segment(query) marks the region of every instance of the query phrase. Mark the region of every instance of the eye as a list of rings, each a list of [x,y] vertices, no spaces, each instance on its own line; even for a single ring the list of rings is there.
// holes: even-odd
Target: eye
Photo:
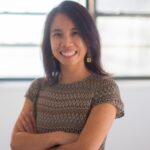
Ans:
[[[61,37],[63,35],[61,33],[57,32],[51,35],[54,37]]]
[[[73,30],[72,35],[79,35],[79,32],[78,31],[74,31]]]

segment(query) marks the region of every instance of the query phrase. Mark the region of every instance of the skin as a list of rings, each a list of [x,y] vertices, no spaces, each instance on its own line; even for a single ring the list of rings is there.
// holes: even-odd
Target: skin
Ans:
[[[84,150],[98,150],[103,142],[108,133],[108,132],[111,127],[116,115],[116,108],[110,104],[104,103],[106,104],[101,104],[94,107],[91,112],[89,116],[85,126],[80,134],[78,138],[75,142],[63,145],[57,148],[51,149],[52,150],[79,150],[77,149]]]
[[[60,62],[61,74],[61,78],[60,82],[65,83],[71,83],[76,81],[81,80],[86,77],[90,75],[90,71],[85,67],[84,58],[87,52],[87,48],[84,41],[83,41],[78,30],[74,24],[66,15],[62,14],[57,14],[52,23],[51,28],[50,40],[52,52],[53,56]],[[75,55],[69,56],[63,56],[62,53],[72,53],[75,52]]]
[[[62,131],[42,134],[37,134],[35,128],[35,121],[32,113],[33,109],[33,105],[30,99],[26,99],[22,110],[15,125],[12,136],[12,140],[11,144],[12,150],[27,150],[25,149],[32,150],[67,150],[98,150],[109,131],[115,118],[116,114],[116,109],[113,105],[106,103],[97,105],[92,109],[85,125],[80,135],[71,133],[61,132]],[[75,82],[81,80],[85,78],[92,73],[85,67],[84,58],[87,52],[87,48],[85,44],[83,39],[82,39],[78,30],[72,21],[68,17],[63,14],[57,14],[55,17],[51,26],[50,40],[52,51],[53,56],[60,62],[61,73],[61,77],[59,81],[60,83],[64,83],[66,84]],[[51,148],[58,143],[60,146],[56,148]]]
[[[84,59],[85,56],[87,52],[87,48],[82,38],[81,37],[79,32],[70,18],[63,14],[57,14],[52,24],[51,29],[51,36],[50,34],[51,40],[51,44],[52,52],[55,58],[60,62],[61,70],[62,77],[60,82],[65,83],[71,83],[82,79],[89,75],[90,73],[85,66]],[[90,114],[86,124],[83,130],[76,141],[72,143],[66,144],[54,149],[59,150],[79,150],[77,149],[84,150],[98,150],[106,136],[115,118],[116,114],[116,108],[110,104],[104,104],[98,105],[93,108]],[[71,57],[66,57],[61,54],[63,52],[69,52],[76,51],[76,54]]]
[[[68,133],[59,131],[55,132],[40,134],[36,132],[35,124],[35,120],[33,116],[33,105],[31,101],[32,100],[26,99],[21,112],[17,120],[13,130],[11,142],[11,149],[14,150],[46,150],[54,146],[55,145],[62,145],[67,144],[73,142],[78,139],[78,134]]]

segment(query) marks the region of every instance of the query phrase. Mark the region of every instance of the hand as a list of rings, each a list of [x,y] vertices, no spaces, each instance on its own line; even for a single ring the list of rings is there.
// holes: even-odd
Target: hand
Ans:
[[[68,144],[67,144],[59,146],[59,147],[47,149],[50,150],[78,150],[79,149],[79,145],[78,147],[76,142]]]
[[[30,112],[22,112],[19,117],[18,122],[17,120],[16,126],[18,130],[18,131],[22,132],[35,133],[36,132],[35,123],[35,119],[33,115],[32,111],[28,111]]]
[[[74,133],[70,133],[61,131],[57,131],[58,137],[60,136],[61,140],[58,144],[61,145],[63,145],[75,142],[75,140],[76,142],[79,136],[79,134]]]
[[[57,132],[53,132],[53,134],[56,134],[58,141],[58,146],[56,147],[51,147],[48,149],[46,150],[66,150],[66,148],[69,150],[67,145],[69,145],[69,149],[70,147],[70,143],[72,147],[72,143],[74,146],[74,144],[77,140],[79,136],[79,134],[71,133],[60,131],[55,131]]]
[[[79,134],[71,133],[69,133],[61,131],[55,131],[57,132],[52,132],[52,133],[56,138],[57,136],[58,143],[57,141],[58,146],[56,147],[52,146],[54,147],[50,147],[49,149],[46,150],[59,150],[61,148],[62,150],[63,147],[61,146],[63,146],[74,143],[76,142],[79,136]]]

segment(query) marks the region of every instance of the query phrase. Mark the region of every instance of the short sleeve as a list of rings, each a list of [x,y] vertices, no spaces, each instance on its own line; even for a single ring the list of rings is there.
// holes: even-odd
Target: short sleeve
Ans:
[[[124,116],[124,105],[122,101],[120,96],[120,92],[118,86],[114,80],[112,79],[103,79],[99,85],[99,86],[96,91],[96,93],[93,98],[92,101],[92,107],[93,107],[98,104],[106,103],[110,103],[111,104],[117,108],[117,111],[116,118],[120,118],[120,117]]]
[[[29,100],[30,100],[34,103],[36,100],[38,96],[39,92],[41,88],[41,78],[33,80],[25,94],[25,97],[29,98]]]

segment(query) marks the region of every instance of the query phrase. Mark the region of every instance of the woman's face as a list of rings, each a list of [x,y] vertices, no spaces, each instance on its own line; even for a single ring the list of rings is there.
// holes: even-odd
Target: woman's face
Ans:
[[[79,32],[75,25],[70,18],[63,14],[60,14],[60,13],[56,15],[51,26],[50,33],[50,40],[52,52],[54,57],[59,61],[61,66],[80,65],[84,65],[84,58],[86,54],[87,50],[85,43],[81,37]]]

